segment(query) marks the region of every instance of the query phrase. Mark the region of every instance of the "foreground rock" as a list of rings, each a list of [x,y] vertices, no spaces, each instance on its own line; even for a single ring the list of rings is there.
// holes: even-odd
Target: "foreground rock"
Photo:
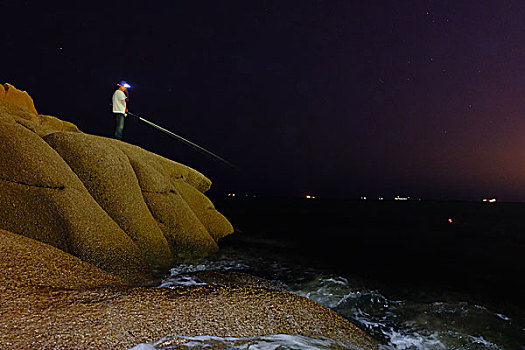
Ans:
[[[168,268],[175,261],[206,255],[219,249],[216,241],[233,232],[232,226],[215,208],[203,193],[209,189],[212,182],[197,171],[129,144],[114,140],[82,133],[72,124],[50,116],[38,115],[31,99],[27,94],[6,83],[0,91],[0,211],[0,228],[48,243],[129,281],[146,280],[151,270]]]
[[[308,336],[326,336],[352,346],[370,349],[377,347],[374,341],[358,328],[332,311],[311,300],[284,291],[247,284],[242,285],[241,281],[251,281],[248,275],[238,274],[230,287],[222,282],[214,285],[189,287],[163,288],[132,287],[122,280],[51,246],[23,236],[0,230],[0,270],[2,274],[0,281],[0,348],[46,348],[107,349],[128,348],[140,343],[156,341],[170,335],[187,336],[203,335],[244,337],[272,334],[296,334]],[[204,277],[218,280],[217,272]],[[253,278],[254,284],[261,284],[260,280]]]

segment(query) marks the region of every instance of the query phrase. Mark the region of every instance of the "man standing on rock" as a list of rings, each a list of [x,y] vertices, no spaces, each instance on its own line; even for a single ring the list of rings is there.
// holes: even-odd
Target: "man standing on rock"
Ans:
[[[127,89],[132,87],[124,81],[122,81],[118,84],[118,89],[114,93],[112,97],[112,111],[115,117],[115,130],[114,134],[115,138],[121,140],[124,126],[124,122],[127,112],[128,112],[127,103],[129,99],[128,96]]]

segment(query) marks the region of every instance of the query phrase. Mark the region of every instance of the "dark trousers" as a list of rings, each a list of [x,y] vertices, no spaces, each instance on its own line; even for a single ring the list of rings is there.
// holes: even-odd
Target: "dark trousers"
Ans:
[[[125,114],[121,113],[113,113],[113,114],[115,117],[115,130],[114,135],[116,139],[121,140],[122,138],[123,131],[124,127]]]

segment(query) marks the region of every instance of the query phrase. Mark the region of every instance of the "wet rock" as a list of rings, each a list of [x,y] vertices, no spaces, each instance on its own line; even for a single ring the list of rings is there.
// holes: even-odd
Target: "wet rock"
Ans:
[[[284,290],[281,285],[260,277],[241,272],[228,270],[224,271],[220,270],[208,270],[206,271],[199,271],[191,273],[187,273],[187,275],[194,276],[198,282],[200,282],[215,286],[236,287],[255,287],[278,290]]]

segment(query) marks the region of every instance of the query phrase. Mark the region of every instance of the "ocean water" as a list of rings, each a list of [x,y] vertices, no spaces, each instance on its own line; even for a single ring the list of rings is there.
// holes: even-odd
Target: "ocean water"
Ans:
[[[451,288],[444,276],[448,275],[446,271],[437,274],[435,266],[426,264],[417,254],[411,255],[417,268],[407,268],[407,259],[397,255],[408,253],[390,243],[384,254],[367,257],[368,253],[358,253],[341,234],[346,234],[339,223],[333,227],[334,232],[320,236],[338,249],[334,249],[336,257],[332,259],[320,250],[310,249],[303,243],[296,242],[304,227],[289,225],[284,228],[270,225],[261,230],[253,229],[260,226],[258,222],[250,221],[250,225],[241,225],[241,232],[226,240],[218,253],[190,264],[183,264],[172,268],[159,287],[170,287],[180,285],[198,285],[203,283],[193,276],[191,272],[209,270],[232,270],[252,274],[273,281],[286,290],[311,299],[330,308],[360,327],[379,341],[382,349],[525,349],[525,316],[522,303],[514,303],[521,295],[504,283],[488,286],[489,297],[470,292],[469,288]],[[333,339],[304,337],[296,335],[271,334],[261,337],[239,338],[221,338],[205,335],[187,338],[174,334],[151,344],[138,344],[134,349],[338,349],[345,347]],[[451,269],[452,286],[457,286],[458,280],[480,280],[480,286],[485,283],[482,278],[487,275],[485,266],[476,263],[477,269],[472,268],[473,255],[462,249],[459,254],[468,256],[468,265],[457,259],[451,259],[458,265],[446,266]],[[522,279],[519,275],[510,274],[513,278]],[[315,236],[305,234],[304,239]],[[360,240],[364,246],[370,242]],[[414,279],[419,283],[406,283]],[[296,230],[288,235],[286,230]],[[508,294],[509,300],[501,300]],[[499,298],[493,298],[496,292]]]
[[[209,270],[233,270],[257,275],[271,280],[289,291],[316,301],[334,310],[339,314],[357,324],[381,342],[381,349],[525,349],[525,324],[520,320],[469,300],[459,300],[456,294],[449,297],[445,294],[438,300],[422,302],[415,299],[391,299],[380,290],[368,287],[366,281],[328,272],[324,269],[318,269],[286,259],[276,260],[276,256],[257,254],[252,250],[241,250],[237,247],[225,247],[217,254],[194,264],[184,264],[174,267],[159,287],[169,287],[181,285],[203,285],[191,272]],[[169,343],[177,338],[177,349],[209,348],[224,349],[339,349],[343,346],[335,340],[288,335],[273,334],[262,337],[242,338],[220,338],[203,335],[199,337],[182,337],[172,336],[152,344],[141,344],[133,349],[171,349],[176,348]],[[180,345],[181,338],[186,340]]]

